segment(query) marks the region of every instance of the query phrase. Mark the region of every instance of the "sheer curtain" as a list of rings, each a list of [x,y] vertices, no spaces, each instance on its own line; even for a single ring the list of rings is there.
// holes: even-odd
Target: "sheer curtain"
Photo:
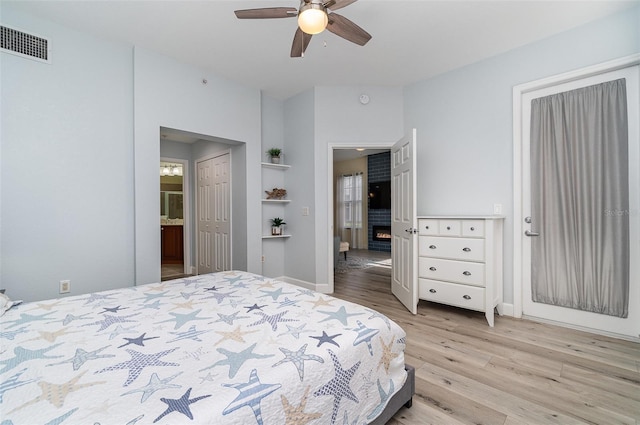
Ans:
[[[531,121],[531,193],[533,230],[539,232],[541,236],[532,238],[532,301],[627,318],[629,291],[629,199],[628,140],[625,79],[621,79],[532,100]]]
[[[338,215],[337,219],[338,233],[342,241],[348,241],[352,249],[363,248],[362,232],[363,222],[363,183],[362,172],[339,176],[338,182],[338,189],[336,195],[336,204],[338,207]]]

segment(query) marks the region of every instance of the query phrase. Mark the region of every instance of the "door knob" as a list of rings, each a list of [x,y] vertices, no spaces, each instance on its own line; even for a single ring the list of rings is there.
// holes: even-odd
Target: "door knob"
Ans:
[[[530,230],[527,230],[524,232],[525,236],[531,237],[535,236],[539,236],[539,233],[528,231]]]

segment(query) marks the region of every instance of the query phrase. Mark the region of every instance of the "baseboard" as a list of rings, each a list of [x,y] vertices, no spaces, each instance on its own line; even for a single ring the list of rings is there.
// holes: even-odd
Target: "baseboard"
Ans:
[[[506,303],[502,303],[502,311],[503,315],[513,317],[514,315],[514,305],[512,304]]]
[[[313,290],[320,292],[315,284],[298,279],[293,278],[286,276],[280,276],[275,279],[280,280],[298,286],[308,289]]]

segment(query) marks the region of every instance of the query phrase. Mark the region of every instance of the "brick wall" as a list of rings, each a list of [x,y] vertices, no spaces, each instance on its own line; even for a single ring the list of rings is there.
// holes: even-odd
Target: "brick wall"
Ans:
[[[368,250],[391,252],[391,243],[384,241],[374,241],[372,233],[373,225],[387,226],[391,225],[391,209],[368,209]],[[372,183],[391,180],[390,151],[382,153],[368,156],[368,182]]]

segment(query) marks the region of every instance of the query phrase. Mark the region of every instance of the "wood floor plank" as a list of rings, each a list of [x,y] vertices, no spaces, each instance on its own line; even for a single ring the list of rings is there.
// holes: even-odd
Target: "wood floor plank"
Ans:
[[[542,323],[502,316],[497,317],[494,329],[488,326],[483,313],[471,311],[420,301],[417,315],[410,314],[390,292],[390,269],[372,267],[336,275],[334,295],[376,310],[398,323],[407,332],[405,362],[416,367],[416,392],[412,408],[400,410],[387,425],[462,424],[487,424],[510,425],[535,424],[640,424],[640,344]],[[348,255],[360,255],[355,249]]]

